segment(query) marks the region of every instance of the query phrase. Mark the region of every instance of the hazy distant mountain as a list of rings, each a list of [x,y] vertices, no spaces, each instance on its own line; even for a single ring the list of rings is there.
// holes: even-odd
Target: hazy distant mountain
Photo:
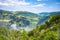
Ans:
[[[39,13],[40,17],[38,23],[39,24],[44,23],[48,18],[49,20],[49,16],[52,15],[56,14],[60,14],[60,12],[41,12],[43,13]]]
[[[52,15],[56,14],[60,14],[60,12],[48,12],[50,13],[46,12],[40,13],[37,14],[29,12],[23,11],[12,11],[0,10],[0,26],[6,26],[10,28],[11,27],[15,28],[12,26],[16,26],[15,29],[18,28],[24,28],[30,30],[36,27],[38,25],[36,24],[41,24],[45,22],[45,20],[49,19],[49,16]]]
[[[0,24],[2,19],[2,22],[4,20],[9,20],[8,23],[13,24],[17,24],[17,26],[23,27],[31,25],[36,25],[39,17],[40,16],[34,13],[23,11],[10,11],[0,10],[0,15],[1,13],[0,20]],[[5,21],[5,22],[6,22],[7,21]],[[3,23],[3,25],[4,25],[4,24]],[[8,24],[7,23],[7,25],[8,25]]]

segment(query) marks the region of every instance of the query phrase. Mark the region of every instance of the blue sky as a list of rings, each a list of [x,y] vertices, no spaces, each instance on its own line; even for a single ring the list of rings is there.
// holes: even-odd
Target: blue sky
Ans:
[[[0,9],[11,11],[27,11],[35,13],[44,12],[49,12],[60,11],[60,0],[0,0]]]

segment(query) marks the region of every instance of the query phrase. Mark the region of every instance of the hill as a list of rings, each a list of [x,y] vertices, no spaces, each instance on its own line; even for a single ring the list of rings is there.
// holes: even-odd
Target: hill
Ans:
[[[27,30],[29,29],[30,30],[34,28],[39,24],[41,24],[45,22],[45,21],[49,19],[50,15],[59,14],[60,14],[60,12],[44,12],[37,14],[29,12],[23,11],[12,11],[0,10],[0,26],[6,26],[13,27],[15,24],[15,27],[20,29],[21,28],[25,29],[24,28]]]
[[[47,20],[49,19],[49,17],[56,14],[60,14],[60,12],[41,12],[43,13],[39,13],[40,17],[38,23],[38,24],[42,24],[43,23]]]
[[[12,11],[0,10],[0,19],[1,21],[2,19],[2,23],[0,20],[0,25],[1,24],[5,26],[9,26],[8,25],[10,26],[14,24],[16,24],[17,28],[22,27],[28,27],[26,26],[31,27],[35,27],[37,23],[37,22],[39,19],[38,20],[39,17],[40,16],[34,13],[23,11]],[[8,22],[6,21],[9,20]],[[5,20],[5,21],[4,22],[4,20]],[[7,24],[4,24],[5,23]]]

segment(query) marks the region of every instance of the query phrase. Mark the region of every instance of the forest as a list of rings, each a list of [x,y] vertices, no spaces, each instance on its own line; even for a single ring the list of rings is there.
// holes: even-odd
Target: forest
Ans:
[[[24,29],[23,30],[15,30],[10,28],[10,26],[0,26],[0,40],[60,40],[60,14],[49,15],[49,19],[46,20],[44,23],[41,24],[37,24],[37,26],[36,26],[37,27],[28,32],[26,32]],[[15,17],[13,15],[11,16],[11,15],[4,14],[4,15],[0,13],[1,15],[0,15],[1,16],[0,19],[4,19],[5,20],[5,19],[8,19],[7,23],[9,21],[10,22],[13,24],[13,23],[16,23],[16,24],[21,26],[21,24],[19,24],[20,20],[22,20],[22,19],[18,19],[16,16]],[[28,26],[30,23],[26,18],[23,18],[24,20],[23,20],[24,22],[23,22],[25,25],[22,26]],[[36,17],[37,18],[37,15],[35,15],[33,18]],[[17,18],[17,20],[16,19],[14,19],[16,17]],[[10,17],[10,19],[8,18],[7,17]],[[25,20],[27,20],[25,23]],[[3,18],[2,15],[3,15]],[[27,14],[29,16],[28,14]],[[4,16],[4,15],[6,15]],[[6,16],[8,16],[6,17]],[[32,19],[34,21],[34,20]],[[10,20],[12,20],[10,21]],[[27,22],[27,24],[26,23]],[[5,12],[4,12],[5,13]],[[20,14],[21,15],[21,14]],[[31,15],[30,15],[31,16]],[[25,16],[26,17],[26,16]],[[4,17],[5,17],[5,18]],[[21,17],[22,18],[22,17]],[[0,20],[1,21],[1,20]],[[35,20],[36,21],[36,20]],[[31,21],[32,22],[32,21]],[[1,23],[1,22],[0,22]],[[33,24],[33,23],[32,24]],[[27,29],[28,30],[28,29]]]

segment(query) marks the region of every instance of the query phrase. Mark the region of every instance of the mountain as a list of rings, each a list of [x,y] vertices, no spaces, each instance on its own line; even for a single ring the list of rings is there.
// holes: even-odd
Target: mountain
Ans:
[[[43,23],[47,20],[49,19],[50,15],[59,14],[60,14],[60,12],[41,12],[43,13],[39,13],[40,17],[38,23],[38,24],[42,24]]]
[[[15,29],[21,29],[21,28],[26,30],[27,31],[28,31],[36,27],[38,25],[36,24],[41,24],[45,22],[47,20],[48,20],[50,15],[59,14],[60,14],[60,12],[44,12],[37,14],[29,12],[23,11],[12,11],[0,10],[0,27],[3,26],[5,26],[11,28],[11,27]]]
[[[32,25],[33,26],[37,24],[38,18],[40,16],[34,13],[23,11],[12,11],[0,10],[0,24],[7,26],[7,25],[11,26],[12,24],[16,24],[17,27],[22,27],[31,26]],[[3,24],[6,22],[8,24]]]
[[[15,12],[16,14],[14,15],[19,16],[21,15],[26,16],[34,17],[38,17],[38,15],[37,14],[25,11],[19,11]]]

